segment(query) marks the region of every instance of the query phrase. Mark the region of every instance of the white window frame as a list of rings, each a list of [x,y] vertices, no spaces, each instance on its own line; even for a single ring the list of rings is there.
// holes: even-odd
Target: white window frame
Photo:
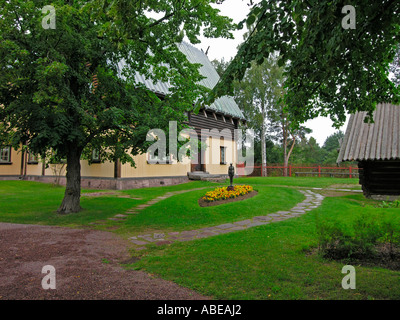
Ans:
[[[170,164],[172,163],[171,156],[169,155],[167,155],[160,159],[158,156],[152,156],[152,154],[150,153],[148,153],[148,164]]]
[[[8,147],[0,148],[0,163],[11,163],[11,146],[6,146]],[[7,159],[3,159],[5,154],[7,154]]]

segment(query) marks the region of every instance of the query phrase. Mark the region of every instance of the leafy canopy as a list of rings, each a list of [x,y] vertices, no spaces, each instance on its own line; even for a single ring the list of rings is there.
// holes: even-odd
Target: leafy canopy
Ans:
[[[377,103],[384,102],[399,103],[399,89],[388,78],[389,65],[393,60],[399,39],[400,21],[400,2],[396,0],[379,0],[369,1],[355,0],[350,3],[355,9],[356,28],[344,29],[341,21],[348,18],[342,11],[349,1],[341,0],[307,0],[284,0],[280,1],[262,0],[253,6],[246,20],[241,23],[242,28],[246,23],[252,32],[240,47],[237,54],[210,96],[210,101],[228,92],[232,95],[234,80],[243,78],[252,61],[260,64],[273,53],[278,52],[281,57],[280,66],[285,66],[286,75],[284,103],[291,117],[299,123],[318,116],[330,116],[337,127],[344,123],[347,112],[366,111],[371,115]]]
[[[67,157],[72,151],[79,154],[96,149],[100,150],[102,159],[133,161],[128,152],[134,155],[145,151],[151,142],[146,142],[146,134],[150,128],[158,128],[168,131],[168,121],[178,121],[178,131],[182,126],[185,112],[204,94],[206,89],[196,84],[201,78],[197,65],[191,64],[177,46],[185,36],[193,43],[197,43],[202,27],[206,36],[215,37],[231,37],[230,31],[233,27],[231,20],[220,15],[214,4],[218,1],[190,0],[139,1],[117,0],[66,1],[55,0],[50,3],[55,8],[56,20],[55,29],[43,29],[42,20],[47,16],[41,10],[49,1],[0,0],[0,118],[1,126],[0,139],[16,147],[22,143],[29,146],[32,152],[42,154],[51,148],[61,157]],[[154,81],[168,81],[171,86],[169,94],[161,99],[134,79],[137,72]]]

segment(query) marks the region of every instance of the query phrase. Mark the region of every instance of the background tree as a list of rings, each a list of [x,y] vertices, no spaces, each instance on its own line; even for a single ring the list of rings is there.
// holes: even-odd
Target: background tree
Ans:
[[[269,112],[269,120],[270,118],[269,130],[272,134],[269,135],[275,138],[275,140],[279,142],[282,147],[283,151],[282,155],[283,157],[283,164],[285,168],[282,175],[287,176],[287,168],[289,164],[289,160],[291,156],[295,146],[299,142],[304,141],[306,135],[312,132],[312,130],[302,125],[298,126],[293,125],[292,121],[289,117],[281,100],[280,103],[276,104],[274,109]]]
[[[299,165],[318,165],[322,163],[323,159],[323,153],[321,148],[318,144],[315,138],[311,136],[310,138],[304,137],[299,141],[298,146],[294,151],[292,155],[292,159],[291,163]]]
[[[390,71],[392,74],[392,75],[391,79],[394,84],[399,87],[400,85],[400,43],[397,47],[397,51],[393,61],[390,65]]]
[[[252,31],[248,38],[240,47],[237,54],[210,96],[209,101],[220,95],[229,93],[233,95],[235,79],[242,79],[254,60],[260,64],[273,53],[278,52],[281,58],[279,64],[286,67],[285,95],[284,100],[290,118],[299,124],[320,115],[330,116],[337,128],[345,122],[347,113],[354,113],[358,111],[367,111],[371,119],[375,106],[382,101],[396,103],[400,101],[399,89],[388,79],[389,63],[393,61],[399,41],[400,9],[400,2],[396,0],[379,0],[370,1],[354,0],[351,4],[355,11],[355,29],[346,27],[347,20],[352,18],[347,11],[341,13],[348,2],[343,0],[332,1],[328,0],[318,1],[287,0],[279,1],[263,0],[253,6],[247,18],[239,26],[249,25]]]
[[[312,131],[304,126],[293,127],[285,109],[282,98],[284,94],[284,69],[277,64],[278,56],[272,56],[259,65],[253,62],[242,80],[234,82],[234,96],[236,101],[242,110],[247,120],[247,126],[255,131],[256,136],[254,147],[256,148],[255,153],[255,159],[256,163],[261,163],[264,169],[261,173],[263,177],[267,175],[267,168],[268,158],[272,158],[274,163],[283,162],[286,168],[296,143],[305,139],[305,135]],[[214,60],[213,64],[222,76],[230,62]],[[276,150],[271,143],[275,142],[280,144],[282,148],[281,158],[276,160]],[[269,156],[267,152],[267,149],[274,153]],[[284,175],[287,176],[287,169],[284,169]]]
[[[214,67],[219,76],[221,77],[224,73],[229,64],[232,60],[232,59],[229,61],[225,61],[225,60],[223,57],[221,60],[215,59],[211,61],[211,63]]]
[[[282,149],[279,144],[275,144],[273,140],[267,135],[265,140],[266,158],[266,164],[277,164],[282,162]],[[254,164],[258,164],[262,163],[262,152],[261,139],[260,128],[253,129],[255,134],[254,141]]]
[[[244,113],[249,127],[254,129],[258,129],[261,147],[261,163],[264,168],[262,172],[262,176],[267,176],[267,163],[266,142],[268,127],[267,121],[270,113],[274,111],[281,95],[282,81],[282,73],[279,67],[277,67],[275,58],[267,59],[262,65],[253,64],[241,81],[235,83],[235,91],[234,95],[236,100]]]
[[[340,130],[327,137],[322,148],[324,154],[323,157],[323,163],[331,165],[331,164],[335,164],[338,157],[338,151],[340,147],[341,142],[344,137],[344,133]]]
[[[190,0],[139,1],[117,0],[66,1],[56,0],[52,1],[56,14],[56,29],[43,29],[42,22],[45,15],[41,11],[48,1],[0,0],[0,104],[1,140],[18,148],[22,144],[28,146],[31,152],[43,155],[51,148],[59,157],[67,159],[66,188],[64,198],[58,212],[63,213],[80,211],[80,160],[82,155],[88,154],[94,149],[100,150],[101,159],[106,160],[134,163],[132,156],[145,152],[151,142],[146,142],[146,133],[154,127],[168,132],[169,121],[177,121],[179,131],[184,119],[184,112],[207,91],[196,84],[201,78],[197,65],[190,64],[177,45],[186,37],[193,43],[198,43],[200,30],[204,26],[204,35],[208,37],[231,37],[230,31],[233,27],[231,20],[219,15],[219,11],[211,6],[221,0],[204,1]],[[134,80],[136,71],[153,81],[169,81],[172,87],[165,99],[161,99]]]

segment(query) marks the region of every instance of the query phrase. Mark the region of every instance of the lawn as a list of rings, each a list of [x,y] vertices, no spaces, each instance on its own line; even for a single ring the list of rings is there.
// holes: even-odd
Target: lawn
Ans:
[[[54,225],[78,227],[100,219],[105,219],[118,213],[122,213],[132,206],[133,199],[117,198],[116,196],[104,197],[83,197],[81,203],[83,210],[77,214],[65,215],[58,215],[56,211],[61,203],[66,188],[42,183],[26,181],[0,181],[0,221],[16,223]],[[93,192],[93,190],[82,190],[82,193]]]
[[[131,267],[138,269],[142,269],[196,290],[215,299],[335,299],[400,299],[400,272],[381,268],[356,265],[356,290],[344,290],[340,284],[344,276],[340,270],[349,262],[336,262],[323,259],[315,251],[318,241],[316,230],[316,219],[326,219],[341,220],[345,223],[355,219],[360,213],[366,213],[390,216],[400,223],[400,209],[384,209],[371,206],[363,206],[364,200],[362,195],[326,198],[320,207],[303,216],[246,230],[191,242],[177,243],[161,249],[155,248]]]
[[[326,197],[321,206],[302,216],[253,228],[194,241],[180,242],[162,246],[151,246],[144,251],[132,253],[141,260],[125,267],[143,270],[218,299],[400,299],[400,272],[387,269],[355,264],[357,286],[355,290],[344,290],[340,284],[344,276],[341,272],[343,266],[349,262],[323,259],[315,250],[318,244],[317,223],[324,221],[337,221],[348,225],[362,213],[391,220],[400,223],[400,208],[378,208],[378,202],[364,199],[361,193]],[[259,195],[249,199],[213,207],[199,207],[197,201],[206,192],[221,184],[199,181],[174,186],[115,191],[110,195],[99,197],[82,197],[81,204],[84,209],[80,213],[62,216],[54,213],[63,198],[64,188],[40,183],[21,181],[0,181],[0,221],[5,222],[56,225],[72,227],[88,227],[114,231],[124,237],[153,230],[187,230],[245,219],[251,217],[288,209],[305,198],[297,189],[311,188],[314,192],[323,192],[325,188],[332,186],[359,189],[357,179],[311,178],[239,178],[234,180],[235,184],[251,184]],[[169,192],[204,188],[172,196],[140,211],[138,215],[129,216],[123,223],[106,219]],[[90,223],[104,221],[104,223],[96,226]],[[83,194],[95,190],[82,190]]]
[[[294,189],[282,187],[270,187],[261,185],[254,188],[259,193],[252,198],[241,201],[208,207],[200,207],[197,202],[207,191],[212,190],[215,186],[206,189],[194,191],[173,196],[144,209],[138,215],[130,216],[124,225],[120,228],[119,232],[126,233],[132,232],[137,233],[153,230],[166,231],[178,231],[189,230],[247,219],[259,215],[266,215],[281,210],[287,210],[293,207],[305,198],[301,193]]]

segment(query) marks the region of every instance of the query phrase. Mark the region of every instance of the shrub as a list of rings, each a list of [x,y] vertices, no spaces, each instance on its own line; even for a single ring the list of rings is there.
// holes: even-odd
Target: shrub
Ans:
[[[319,225],[317,229],[319,238],[319,250],[322,254],[325,257],[333,259],[339,259],[348,257],[355,250],[355,246],[352,240],[351,236],[344,227],[343,225],[336,221],[337,222],[326,222]]]
[[[390,244],[389,245],[389,254],[392,259],[394,256],[394,249],[396,246],[400,246],[400,228],[399,224],[392,221],[387,220],[382,223],[381,227],[381,231],[382,235],[380,239],[381,242]]]
[[[394,248],[400,244],[400,226],[396,223],[392,221],[379,219],[379,217],[366,214],[362,214],[349,225],[344,225],[337,221],[325,221],[321,223],[317,223],[317,230],[319,242],[319,251],[325,257],[333,259],[356,258],[365,258],[375,256],[377,246],[382,243],[389,244],[389,255],[393,257]]]
[[[378,203],[377,207],[382,208],[400,208],[400,201],[398,200],[394,200],[396,201],[382,201],[379,205]]]

